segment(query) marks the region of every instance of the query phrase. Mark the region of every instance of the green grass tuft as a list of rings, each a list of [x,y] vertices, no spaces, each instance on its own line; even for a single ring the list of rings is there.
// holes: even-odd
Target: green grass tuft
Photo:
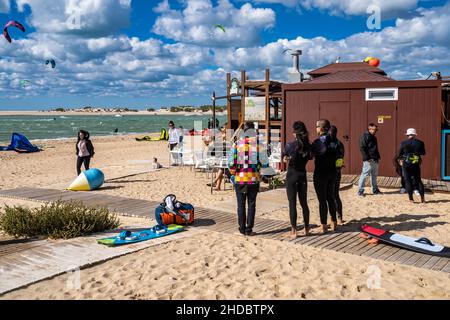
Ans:
[[[6,207],[3,214],[0,215],[0,228],[7,234],[16,237],[27,237],[44,236],[53,239],[68,239],[117,228],[120,224],[119,220],[116,215],[112,213],[106,208],[96,208],[88,207],[79,202],[65,202],[57,201],[35,209],[30,209],[22,207]]]

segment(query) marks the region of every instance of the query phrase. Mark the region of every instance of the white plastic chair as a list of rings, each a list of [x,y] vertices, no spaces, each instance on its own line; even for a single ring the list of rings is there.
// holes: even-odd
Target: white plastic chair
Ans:
[[[194,157],[194,155],[192,151],[190,150],[183,150],[182,153],[182,165],[185,166],[191,166],[191,167],[195,166]]]

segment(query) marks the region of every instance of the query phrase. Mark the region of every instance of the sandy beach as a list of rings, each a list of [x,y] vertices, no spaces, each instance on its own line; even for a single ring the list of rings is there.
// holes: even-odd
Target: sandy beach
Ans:
[[[59,276],[4,295],[2,299],[264,299],[450,299],[450,278],[448,274],[366,258],[272,240],[259,239],[215,232],[210,232],[160,245],[81,270],[81,290],[70,290],[66,287],[67,275]],[[154,172],[150,170],[150,160],[157,156],[163,165],[168,166],[167,145],[163,142],[136,142],[133,136],[114,137],[94,138],[96,154],[91,166],[101,168],[109,179],[130,175],[123,178],[108,181],[101,193],[139,199],[159,201],[167,194],[175,193],[180,200],[200,206],[221,208],[221,204],[234,200],[233,190],[211,193],[204,174],[196,174],[188,168],[175,168]],[[341,193],[348,228],[356,228],[364,223],[383,227],[407,235],[418,237],[425,236],[442,245],[450,246],[450,194],[427,194],[427,204],[409,204],[406,195],[400,195],[397,190],[383,190],[385,195],[360,198],[355,196],[356,190],[352,188]],[[36,154],[21,154],[0,152],[1,171],[0,189],[27,187],[65,188],[75,176],[75,140],[57,141],[46,141],[44,151]],[[311,224],[319,225],[318,203],[311,185],[308,196],[311,213]],[[285,208],[257,215],[256,224],[260,218],[288,221],[288,213]],[[371,268],[380,268],[381,287],[369,289],[367,283]],[[154,221],[134,218],[121,218],[122,225],[151,225]],[[0,198],[0,207],[7,205],[38,206],[32,202]],[[154,208],[149,208],[150,218]]]

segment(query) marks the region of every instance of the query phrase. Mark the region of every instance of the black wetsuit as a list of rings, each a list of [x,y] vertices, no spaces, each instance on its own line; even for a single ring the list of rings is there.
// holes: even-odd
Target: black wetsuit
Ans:
[[[421,179],[421,163],[422,161],[421,156],[426,154],[424,143],[420,140],[416,139],[409,139],[402,142],[400,146],[400,149],[398,154],[400,158],[404,160],[402,171],[405,182],[406,189],[410,200],[413,200],[413,190],[418,190],[422,198],[424,197],[424,186]]]
[[[343,219],[343,211],[342,200],[341,202],[339,191],[340,193],[340,184],[342,176],[342,168],[340,168],[336,167],[335,184],[335,190],[334,194],[335,194],[336,209],[337,215],[339,219]],[[334,138],[333,142],[336,143],[337,147],[336,152],[337,150],[337,158],[335,159],[344,159],[345,153],[345,148],[343,144],[340,140]]]
[[[287,155],[290,159],[287,174],[287,183],[286,187],[289,204],[289,210],[291,226],[296,229],[297,225],[297,203],[296,198],[298,196],[302,210],[304,223],[305,227],[309,227],[310,211],[307,202],[307,179],[306,166],[308,161],[312,159],[311,154],[311,146],[309,145],[303,147],[296,141],[287,144],[282,155],[283,159]]]
[[[315,158],[314,185],[319,202],[320,219],[322,225],[326,225],[328,213],[329,212],[333,222],[337,222],[336,213],[335,185],[336,175],[337,144],[334,143],[329,135],[322,135],[319,139],[315,140],[312,146],[312,153]]]

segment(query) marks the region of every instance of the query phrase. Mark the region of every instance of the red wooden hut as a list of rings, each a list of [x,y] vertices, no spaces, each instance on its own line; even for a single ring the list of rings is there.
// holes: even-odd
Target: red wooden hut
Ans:
[[[359,148],[359,140],[370,122],[379,124],[378,140],[381,155],[380,176],[396,176],[393,160],[399,145],[405,138],[406,129],[413,127],[417,129],[419,138],[425,142],[427,154],[423,159],[422,174],[424,178],[441,179],[441,132],[444,122],[445,109],[442,80],[421,80],[397,81],[387,77],[384,71],[364,63],[336,63],[309,72],[312,81],[290,84],[282,84],[283,110],[282,139],[283,145],[290,140],[292,124],[298,120],[304,121],[311,133],[311,138],[315,138],[315,124],[318,119],[329,119],[339,129],[339,137],[346,147],[345,174],[361,174],[362,160]],[[314,167],[310,164],[309,171]]]

